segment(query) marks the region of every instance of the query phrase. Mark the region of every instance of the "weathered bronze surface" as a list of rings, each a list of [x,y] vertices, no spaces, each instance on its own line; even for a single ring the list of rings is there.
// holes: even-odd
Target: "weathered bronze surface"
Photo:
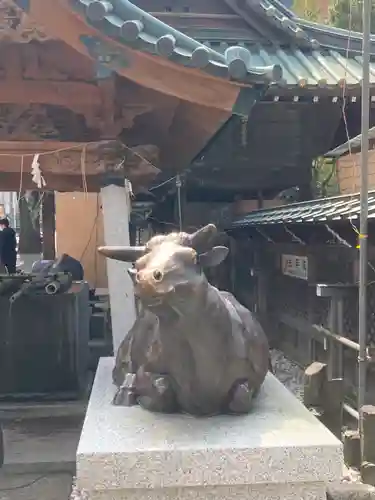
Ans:
[[[217,231],[215,226],[210,224],[193,234],[179,233],[155,236],[143,247],[102,247],[98,250],[107,257],[128,262],[135,262],[134,268],[129,270],[134,282],[134,290],[142,305],[142,310],[132,329],[128,332],[119,348],[113,373],[113,379],[118,388],[113,404],[122,405],[138,404],[147,409],[157,412],[183,412],[198,416],[207,416],[224,413],[242,414],[250,412],[253,399],[264,380],[269,367],[269,352],[267,339],[261,327],[250,312],[239,303],[230,293],[221,291],[209,284],[203,272],[203,268],[220,264],[228,254],[228,248],[210,244]]]

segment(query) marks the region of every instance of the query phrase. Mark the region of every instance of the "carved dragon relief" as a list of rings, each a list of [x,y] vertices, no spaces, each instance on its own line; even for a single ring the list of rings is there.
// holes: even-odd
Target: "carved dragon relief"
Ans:
[[[40,105],[33,105],[29,107],[20,105],[0,105],[0,140],[16,140],[20,141],[25,140],[54,139],[59,138],[59,131],[55,126],[52,119],[48,117],[47,109]]]
[[[158,164],[159,154],[159,148],[152,144],[137,146],[133,148],[128,148],[118,141],[103,141],[102,144],[94,145],[89,145],[84,151],[84,147],[74,150],[60,152],[42,157],[40,160],[41,170],[45,172],[56,173],[63,173],[66,175],[83,175],[82,168],[82,160],[85,164],[84,171],[84,175],[94,175],[109,176],[112,178],[128,180],[132,183],[132,188],[134,192],[145,191],[160,171],[155,164]]]
[[[159,155],[159,149],[154,145],[143,145],[132,148],[128,148],[118,141],[103,141],[102,143],[89,145],[84,150],[83,146],[76,149],[51,154],[46,157],[41,158],[41,167],[50,171],[57,171],[75,175],[81,171],[81,165],[82,153],[84,153],[85,169],[87,174],[91,175],[95,175],[107,173],[126,178],[135,183],[144,183],[148,180],[153,180],[160,171],[155,164],[157,164]]]
[[[75,140],[74,135],[82,129],[81,124],[76,116],[72,113],[64,113],[45,105],[34,104],[30,106],[15,104],[2,104],[0,107],[0,140],[36,141],[41,139],[52,140]]]
[[[44,41],[51,39],[44,33],[43,28],[39,26],[34,22],[11,0],[0,0],[0,40],[7,40],[22,43],[27,43],[33,40]]]
[[[81,182],[84,177],[87,182],[86,189],[89,185],[95,190],[108,178],[117,183],[123,183],[127,180],[131,181],[133,193],[146,191],[152,182],[160,171],[157,166],[159,155],[159,148],[152,144],[141,145],[129,148],[117,140],[103,140],[91,143],[79,142],[62,142],[51,139],[46,141],[36,139],[7,141],[1,142],[0,134],[0,153],[9,156],[11,160],[3,161],[0,170],[0,174],[19,174],[22,162],[24,174],[30,174],[33,154],[41,153],[37,161],[42,175],[47,181],[51,176],[63,176],[67,182],[77,186],[77,178]]]
[[[4,43],[0,52],[0,82],[1,86],[0,107],[0,140],[28,140],[49,139],[74,140],[73,138],[61,136],[60,115],[64,113],[68,115],[76,115],[74,130],[77,135],[75,140],[85,140],[110,139],[120,136],[123,130],[132,130],[136,117],[151,112],[160,105],[153,95],[146,95],[143,89],[139,90],[137,86],[131,87],[131,97],[128,91],[128,82],[124,82],[113,74],[106,79],[98,80],[94,62],[70,49],[64,44],[47,36],[42,27],[38,25],[20,8],[11,0],[0,0],[0,41]],[[26,109],[24,100],[18,100],[22,88],[21,95],[32,95],[30,109]],[[62,107],[61,113],[56,108],[57,118],[46,112],[45,106]],[[34,40],[51,42],[40,45],[26,43]],[[39,104],[36,96],[39,91],[42,103]],[[77,125],[81,115],[81,131]],[[72,129],[68,122],[67,130]],[[16,80],[17,86],[12,85]],[[75,84],[77,89],[72,91]],[[69,98],[72,93],[74,99]]]
[[[96,109],[89,110],[87,107],[87,116],[84,109],[77,109],[73,110],[57,106],[53,106],[41,104],[33,104],[28,106],[25,104],[0,104],[0,141],[18,140],[19,141],[32,140],[37,141],[41,139],[57,140],[77,142],[84,142],[97,141],[103,138],[100,120],[100,115]],[[111,134],[108,138],[115,138],[121,131],[123,127],[123,121],[116,121],[114,129],[110,130]]]

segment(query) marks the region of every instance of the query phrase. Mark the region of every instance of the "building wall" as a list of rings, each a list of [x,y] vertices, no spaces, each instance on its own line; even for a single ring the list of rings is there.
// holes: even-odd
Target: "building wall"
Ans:
[[[259,204],[258,200],[239,200],[230,204],[217,202],[190,202],[185,204],[183,218],[184,230],[191,232],[209,223],[213,223],[220,227],[228,227],[233,219],[241,216],[255,210],[259,210]],[[282,201],[278,199],[263,200],[262,204],[262,208],[270,208],[282,205]]]
[[[240,200],[234,203],[233,212],[234,216],[240,216],[247,213],[260,209],[259,206],[259,202],[256,200]],[[264,209],[276,207],[283,205],[283,201],[279,199],[273,199],[269,200],[263,200],[261,209]]]
[[[337,163],[337,177],[341,194],[347,194],[359,192],[360,188],[360,152],[352,155],[347,155],[339,159]],[[369,152],[369,162],[368,166],[369,172],[369,190],[375,190],[375,150],[373,150]]]
[[[68,254],[77,259],[81,262],[84,268],[86,279],[92,288],[108,288],[108,284],[106,272],[106,263],[104,258],[97,253],[97,247],[104,244],[103,222],[101,208],[100,195],[95,193],[56,193],[56,241],[57,255],[64,253]]]

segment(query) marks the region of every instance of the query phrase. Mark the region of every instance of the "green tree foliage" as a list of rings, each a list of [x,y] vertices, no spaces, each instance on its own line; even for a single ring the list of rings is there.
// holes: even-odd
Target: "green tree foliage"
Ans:
[[[313,22],[318,22],[321,16],[320,10],[316,5],[316,0],[294,0],[292,9],[295,14],[299,17]]]
[[[351,29],[352,31],[363,32],[362,19],[362,12],[363,4],[362,0],[334,0],[333,4],[330,11],[330,24],[338,28],[347,29]],[[372,0],[371,29],[371,33],[375,33],[375,0]]]
[[[315,198],[334,196],[339,194],[339,187],[337,179],[336,170],[336,162],[330,159],[326,159],[322,157],[318,157],[313,161],[312,168],[312,189],[314,197]]]

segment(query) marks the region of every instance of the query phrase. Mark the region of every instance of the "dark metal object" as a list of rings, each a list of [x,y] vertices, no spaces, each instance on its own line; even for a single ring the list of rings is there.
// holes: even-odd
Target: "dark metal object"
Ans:
[[[66,254],[62,254],[58,259],[54,260],[42,260],[35,262],[32,268],[33,273],[45,273],[49,272],[54,273],[70,273],[74,281],[82,281],[84,278],[84,272],[82,264],[76,259]]]
[[[23,294],[11,304],[8,295],[0,295],[0,315],[1,319],[0,338],[0,400],[6,401],[37,400],[58,400],[75,399],[81,396],[87,386],[87,371],[89,351],[88,345],[90,312],[88,286],[84,283],[74,283],[66,293],[59,293],[53,296],[45,294],[44,291]]]
[[[68,291],[73,282],[71,274],[63,272],[64,273],[34,274],[6,275],[0,275],[0,296],[11,294],[8,300],[12,303],[24,295],[32,295],[37,293],[41,294],[54,295]]]
[[[135,292],[142,304],[141,314],[122,342],[118,351],[113,376],[114,382],[119,388],[114,404],[132,404],[136,401],[142,406],[152,411],[165,412],[183,412],[199,416],[206,416],[223,413],[243,414],[250,412],[253,399],[264,380],[269,368],[269,353],[267,339],[261,327],[250,312],[241,305],[230,293],[221,291],[209,284],[203,272],[204,267],[217,265],[227,256],[228,248],[211,245],[217,231],[215,226],[211,224],[192,234],[176,233],[154,236],[145,247],[103,247],[98,250],[107,257],[128,262],[135,261],[135,268],[129,270],[135,285]]]
[[[80,262],[66,254],[62,254],[57,260],[42,260],[35,262],[32,269],[32,273],[27,274],[23,273],[14,275],[0,274],[0,296],[6,294],[11,294],[9,300],[12,303],[23,295],[28,295],[38,293],[50,295],[54,295],[68,291],[74,281],[83,281],[83,268]]]

